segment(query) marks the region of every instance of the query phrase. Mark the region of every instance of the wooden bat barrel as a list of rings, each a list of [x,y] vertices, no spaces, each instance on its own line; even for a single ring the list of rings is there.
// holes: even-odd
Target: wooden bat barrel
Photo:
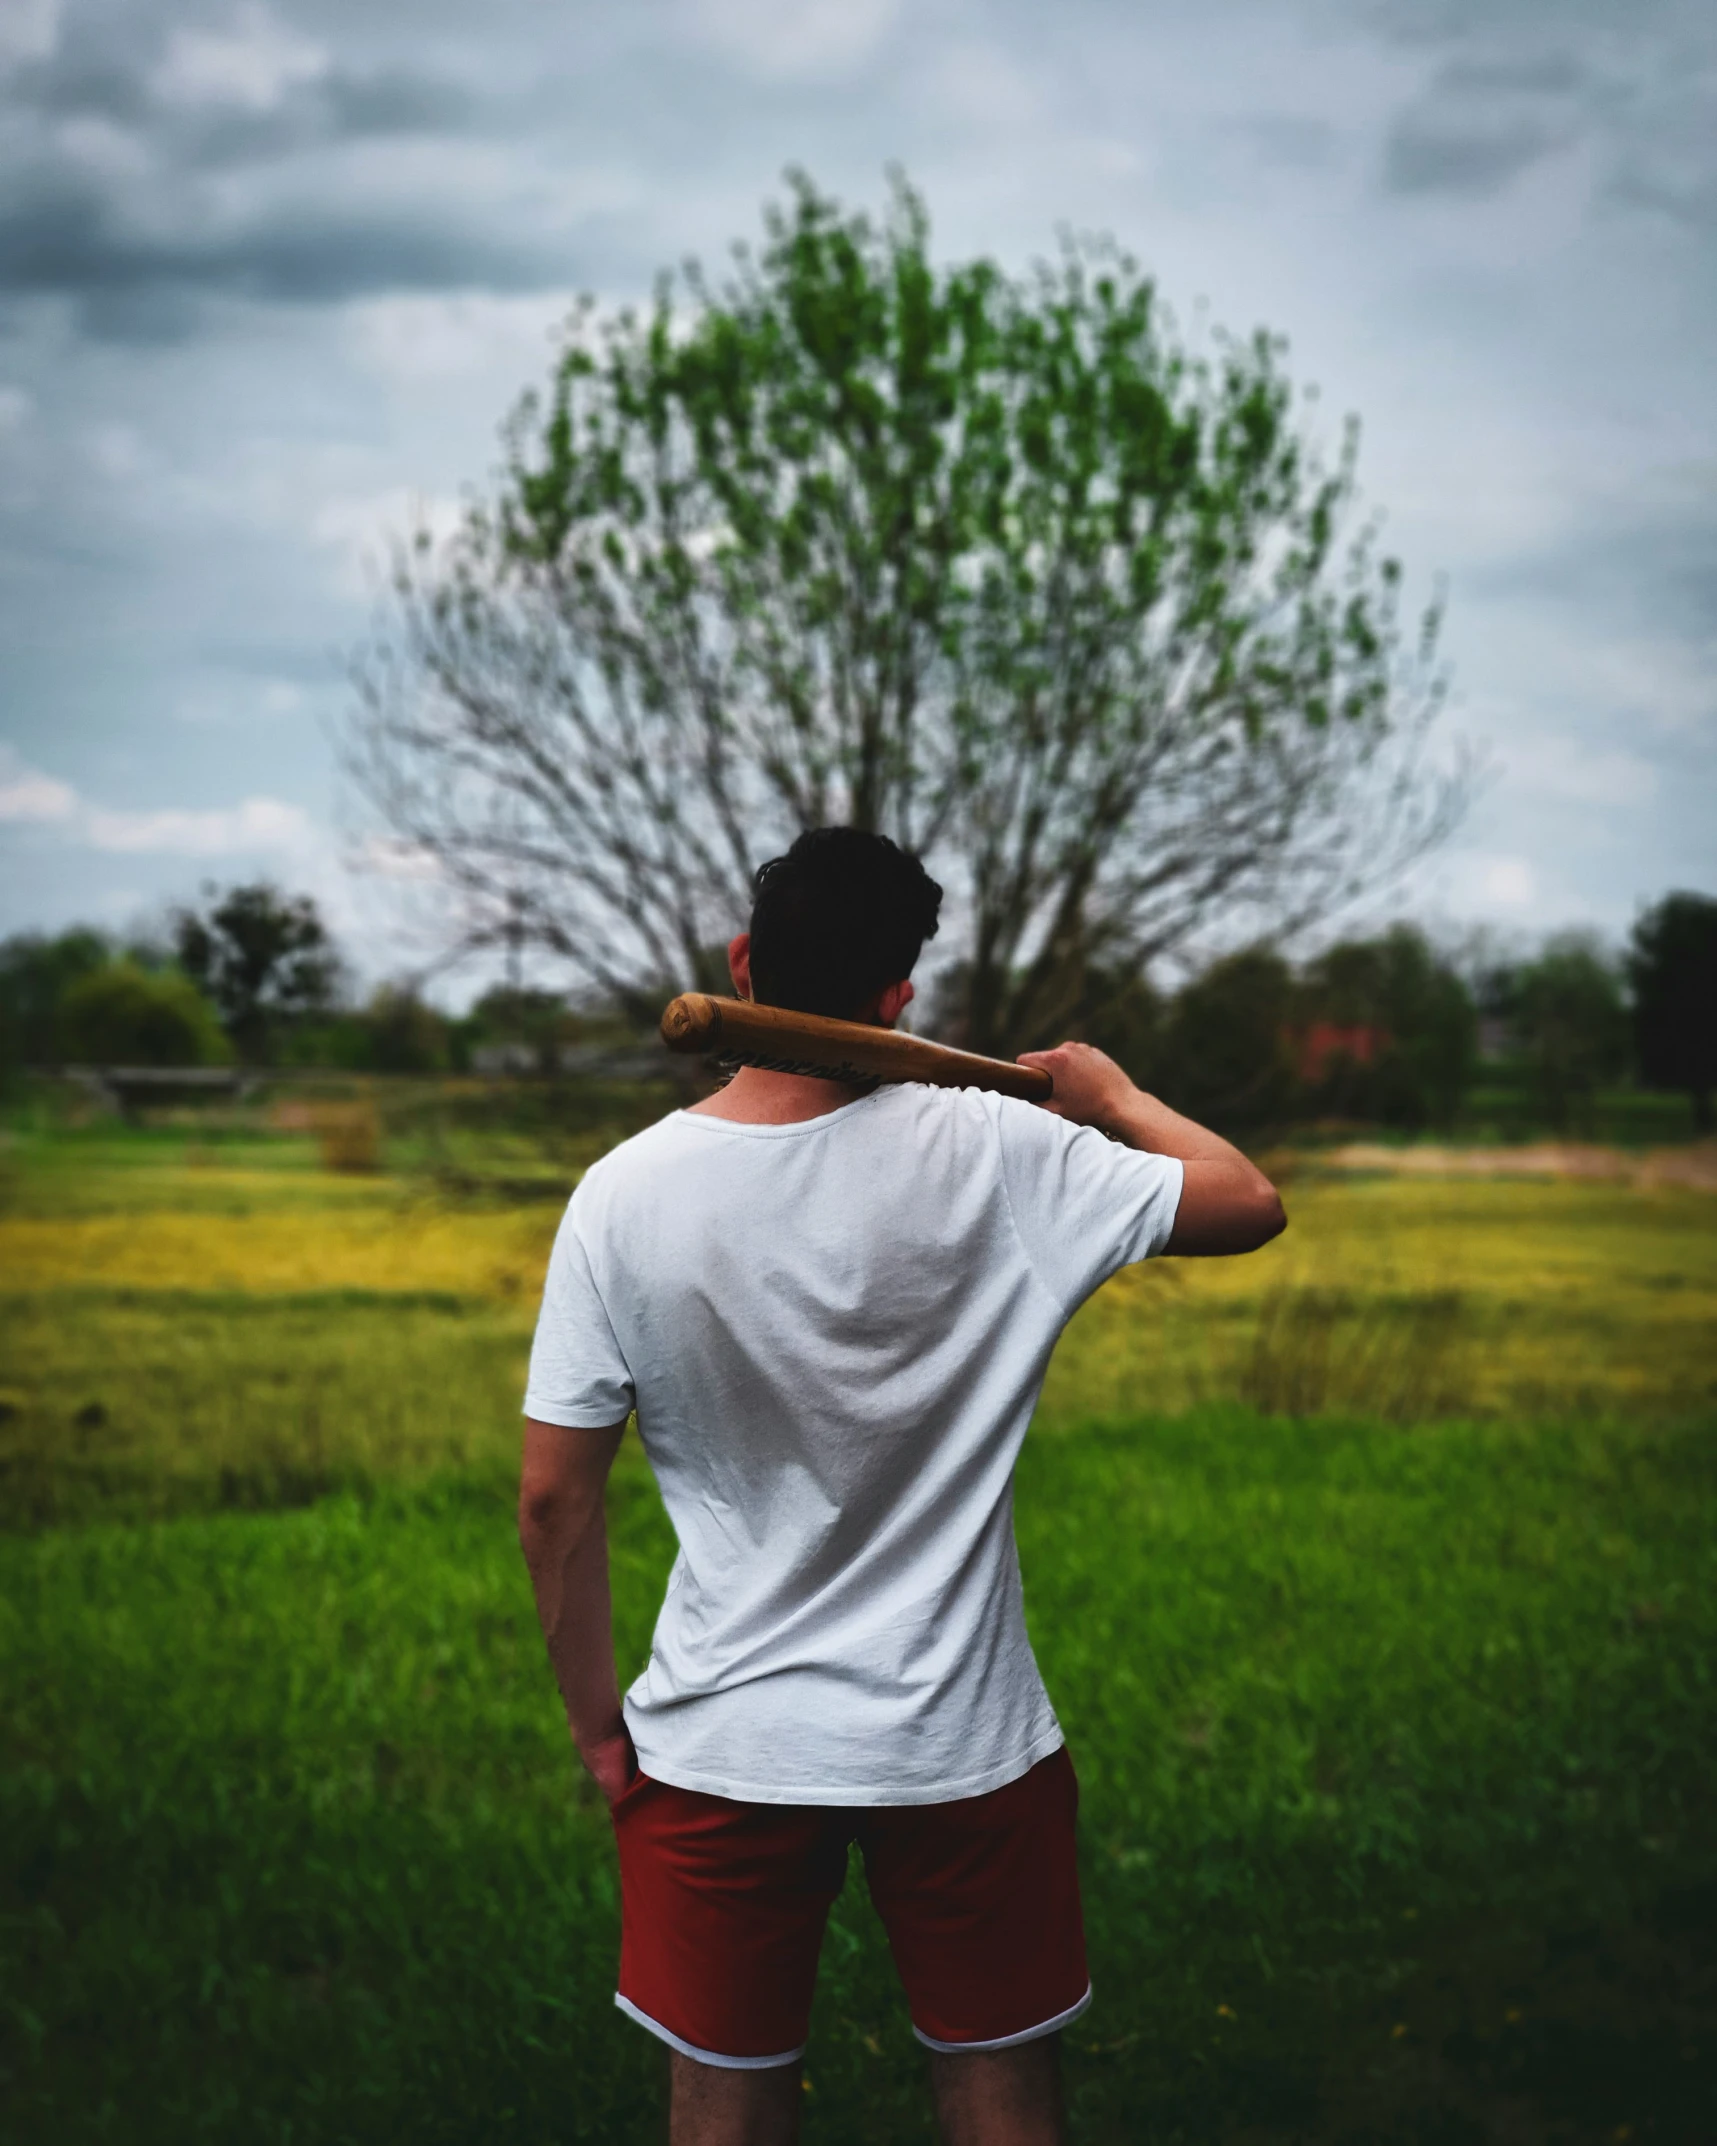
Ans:
[[[877,1026],[822,1017],[731,998],[691,992],[672,999],[661,1017],[661,1035],[668,1048],[682,1054],[709,1054],[775,1070],[851,1082],[920,1082],[939,1086],[984,1088],[1030,1102],[1046,1102],[1054,1085],[1046,1071],[955,1049]]]

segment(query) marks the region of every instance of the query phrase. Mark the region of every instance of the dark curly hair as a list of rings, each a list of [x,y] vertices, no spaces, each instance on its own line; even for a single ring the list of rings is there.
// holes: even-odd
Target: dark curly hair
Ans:
[[[857,1017],[883,988],[908,977],[926,940],[936,934],[942,890],[919,861],[885,836],[847,827],[826,827],[801,833],[786,854],[764,864],[757,873],[751,927],[751,975],[754,997],[760,1002],[809,1013],[845,1018]]]

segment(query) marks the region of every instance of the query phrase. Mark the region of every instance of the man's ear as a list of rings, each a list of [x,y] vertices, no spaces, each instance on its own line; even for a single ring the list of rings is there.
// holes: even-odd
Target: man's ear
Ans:
[[[874,1018],[879,1025],[892,1028],[916,995],[914,984],[908,979],[886,986],[879,995]]]
[[[748,1000],[752,997],[750,966],[750,934],[741,932],[730,941],[727,949],[731,976],[737,997]]]

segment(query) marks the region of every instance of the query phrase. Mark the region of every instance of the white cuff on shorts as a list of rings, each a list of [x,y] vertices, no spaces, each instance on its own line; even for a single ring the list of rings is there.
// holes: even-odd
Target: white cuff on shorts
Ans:
[[[738,2056],[713,2052],[690,2043],[644,2012],[618,1991],[614,2000],[617,2007],[631,2019],[679,2053],[698,2062],[715,2068],[745,2070],[776,2068],[798,2062],[804,2055],[805,2045],[778,2055]],[[1050,2030],[1039,2028],[1031,2032],[1040,2033]],[[1029,2035],[1012,2038],[1023,2040]]]
[[[1075,2004],[1048,2020],[1006,2036],[988,2040],[953,2042],[937,2039],[925,2033],[914,2023],[912,2032],[920,2043],[937,2053],[958,2054],[996,2051],[1024,2044],[1059,2031],[1083,2014],[1092,2002],[1093,1990],[1088,1982],[1087,1990]]]

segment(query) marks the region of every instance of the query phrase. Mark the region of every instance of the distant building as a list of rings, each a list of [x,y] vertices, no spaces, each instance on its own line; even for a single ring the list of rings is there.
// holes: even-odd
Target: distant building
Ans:
[[[1299,1080],[1308,1085],[1316,1085],[1324,1078],[1334,1060],[1344,1059],[1355,1065],[1367,1067],[1375,1063],[1392,1040],[1387,1031],[1370,1025],[1343,1026],[1329,1022],[1314,1022],[1297,1038]]]
[[[523,1076],[535,1075],[542,1070],[542,1050],[538,1045],[520,1040],[510,1040],[480,1044],[471,1051],[470,1065],[473,1071],[482,1077]]]

